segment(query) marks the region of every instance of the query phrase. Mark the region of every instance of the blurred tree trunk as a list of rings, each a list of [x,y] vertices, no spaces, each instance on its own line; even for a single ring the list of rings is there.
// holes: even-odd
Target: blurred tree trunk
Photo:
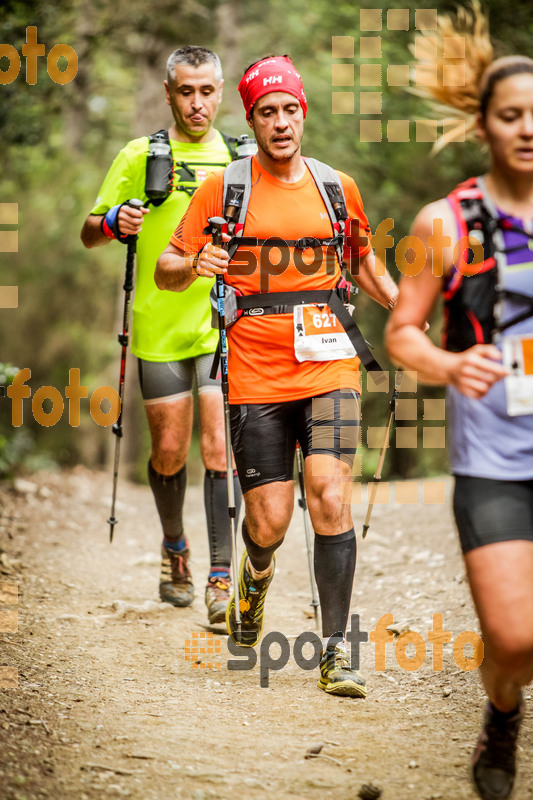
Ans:
[[[216,16],[217,38],[217,52],[222,64],[225,83],[224,102],[224,107],[233,120],[242,116],[242,106],[237,89],[244,68],[242,64],[241,41],[238,8],[239,10],[239,0],[227,0],[217,7]]]
[[[63,106],[65,119],[64,136],[66,147],[76,153],[80,153],[82,149],[83,138],[88,126],[89,103],[91,82],[90,69],[92,62],[92,44],[95,39],[97,25],[93,5],[89,0],[81,0],[77,5],[73,46],[78,58],[78,68],[77,73],[73,81],[63,87],[66,97],[66,101]]]

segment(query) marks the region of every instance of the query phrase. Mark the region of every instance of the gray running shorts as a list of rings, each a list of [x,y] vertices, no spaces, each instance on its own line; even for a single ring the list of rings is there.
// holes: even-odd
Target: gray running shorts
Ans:
[[[145,406],[163,402],[168,402],[192,395],[193,388],[195,384],[199,394],[212,391],[221,391],[220,377],[213,381],[210,377],[211,366],[213,361],[213,354],[207,354],[197,357],[179,361],[165,362],[155,362],[138,359],[138,371],[141,390]]]

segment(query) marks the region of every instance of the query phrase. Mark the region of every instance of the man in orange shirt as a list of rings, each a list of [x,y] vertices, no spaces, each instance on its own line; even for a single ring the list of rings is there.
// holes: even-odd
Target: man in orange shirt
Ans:
[[[251,192],[242,234],[247,237],[231,258],[226,250],[213,245],[204,233],[208,218],[223,215],[223,171],[209,176],[198,190],[170,243],[158,261],[155,278],[158,288],[182,292],[195,280],[223,274],[226,283],[245,297],[253,294],[252,305],[229,330],[229,395],[233,449],[245,500],[245,516],[242,533],[246,548],[240,565],[239,584],[241,627],[237,635],[234,598],[230,601],[226,618],[230,634],[240,645],[255,646],[261,637],[265,595],[274,573],[275,550],[281,545],[292,515],[294,498],[293,477],[295,447],[298,440],[304,455],[308,506],[315,533],[314,562],[322,615],[323,651],[318,686],[331,694],[365,697],[367,688],[361,675],[350,667],[345,641],[356,558],[356,542],[350,510],[350,483],[360,424],[358,360],[351,346],[340,347],[339,323],[322,298],[338,286],[342,268],[332,243],[332,223],[320,190],[300,150],[307,104],[302,82],[289,57],[267,57],[248,68],[239,85],[248,121],[258,143],[258,153],[251,161]],[[381,305],[393,307],[398,289],[382,265],[378,271],[370,240],[370,232],[357,186],[349,176],[337,172],[334,180],[342,185],[348,219],[367,233],[366,239],[351,237],[344,251],[359,286]],[[289,296],[280,300],[268,297],[281,291]]]

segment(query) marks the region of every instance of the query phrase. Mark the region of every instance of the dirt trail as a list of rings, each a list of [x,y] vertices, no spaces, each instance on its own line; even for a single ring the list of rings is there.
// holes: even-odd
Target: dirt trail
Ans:
[[[402,670],[394,657],[394,644],[387,645],[387,670],[376,672],[372,642],[361,646],[361,668],[370,689],[366,701],[331,697],[316,689],[317,671],[300,670],[292,656],[284,669],[270,673],[269,688],[260,688],[259,666],[250,671],[227,670],[228,652],[223,628],[205,640],[214,653],[202,657],[214,666],[200,669],[187,659],[186,642],[207,633],[203,591],[208,559],[201,486],[188,487],[186,515],[197,595],[192,608],[176,609],[160,604],[157,597],[159,528],[149,489],[125,483],[119,486],[118,524],[113,545],[108,543],[110,476],[78,468],[70,472],[38,474],[14,491],[10,484],[0,486],[0,647],[0,800],[133,798],[137,800],[276,799],[352,800],[365,782],[380,786],[384,800],[461,800],[475,797],[467,781],[467,764],[478,730],[483,700],[478,673],[457,668],[450,644],[444,646],[443,670],[434,672],[428,635],[434,615],[440,613],[454,640],[462,631],[478,630],[447,505],[378,505],[367,540],[360,542],[352,611],[359,613],[361,631],[372,631],[381,615],[392,612],[397,627],[419,632],[428,646],[425,661],[417,671]],[[297,507],[290,531],[279,553],[277,572],[267,600],[265,632],[281,631],[292,645],[301,631],[314,631],[301,512]],[[532,716],[528,717],[522,734],[516,800],[533,797]],[[365,506],[352,507],[356,528],[360,532]],[[306,751],[322,742],[320,756],[305,759]],[[18,606],[13,603],[13,585],[18,583]],[[18,686],[8,686],[18,673]]]

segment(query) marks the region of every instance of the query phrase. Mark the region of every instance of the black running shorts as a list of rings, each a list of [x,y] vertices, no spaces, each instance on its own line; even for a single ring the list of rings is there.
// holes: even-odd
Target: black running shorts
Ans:
[[[533,541],[533,480],[517,481],[505,481],[465,476],[456,476],[453,504],[456,522],[459,533],[463,553],[481,546],[498,542],[516,540],[526,540]]]
[[[154,362],[138,359],[138,368],[140,385],[145,407],[151,405],[162,402],[167,402],[192,395],[193,385],[196,384],[199,394],[208,391],[221,391],[220,377],[216,380],[209,378],[214,354],[206,354],[193,358],[170,362]]]
[[[311,398],[278,403],[230,405],[230,413],[233,450],[242,490],[246,491],[257,486],[278,481],[292,481],[294,477],[294,461],[296,442],[300,443],[303,455],[320,454],[331,455],[352,466],[360,435],[360,399],[358,393],[351,389],[341,389]]]

